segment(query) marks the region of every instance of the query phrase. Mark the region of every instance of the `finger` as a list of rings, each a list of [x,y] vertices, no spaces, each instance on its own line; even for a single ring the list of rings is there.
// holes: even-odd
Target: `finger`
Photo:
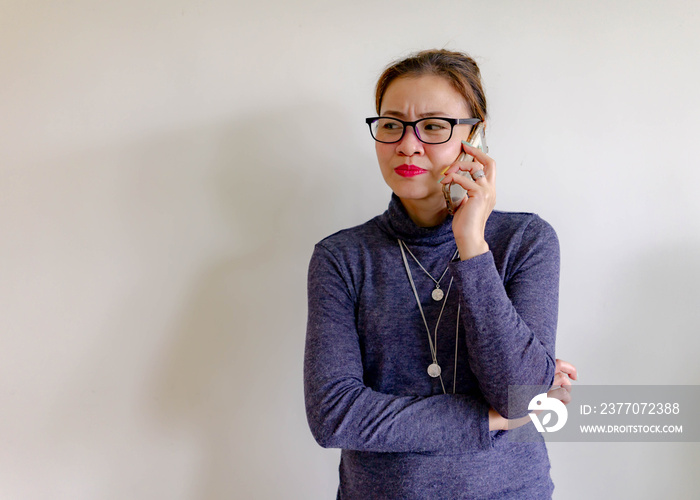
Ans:
[[[567,404],[572,400],[570,393],[565,388],[560,387],[549,390],[546,396],[560,400],[562,403]]]
[[[554,382],[552,382],[552,385],[571,385],[571,380],[569,377],[569,375],[563,372],[555,372],[554,375]]]
[[[556,372],[562,372],[567,374],[572,380],[577,380],[578,376],[576,367],[572,364],[560,359],[556,359]]]
[[[459,185],[465,189],[471,197],[475,191],[481,187],[469,176],[462,175],[455,173],[448,173],[440,182],[443,184],[448,184],[453,182]]]
[[[488,167],[478,162],[456,162],[445,171],[445,176],[452,174],[457,174],[465,172],[469,174],[464,176],[467,178],[471,177],[475,182],[482,181],[478,184],[484,186],[489,183],[485,168],[488,169]],[[481,170],[486,175],[478,176],[475,180],[473,175]]]
[[[480,166],[482,164],[475,162],[470,156],[469,159],[460,160],[460,159],[457,160],[452,164],[444,169],[442,173],[444,176],[450,173],[454,173],[460,171],[470,171],[471,167],[476,163]]]
[[[484,172],[484,176],[477,176],[477,180],[482,179],[486,183],[495,183],[495,166],[482,163],[478,161],[472,161],[470,162],[458,162],[458,166],[461,171],[466,171],[473,175],[480,170]]]
[[[445,176],[449,174],[450,173],[454,173],[460,170],[460,163],[462,162],[455,162],[446,168],[442,171],[442,175]]]
[[[477,161],[459,161],[455,164],[461,169],[459,170],[472,172],[480,169],[482,170],[488,167]]]
[[[475,160],[485,164],[495,163],[493,159],[485,153],[482,149],[472,146],[468,143],[466,141],[462,141],[462,145],[463,151],[472,156]]]
[[[473,157],[475,162],[482,165],[488,179],[491,183],[495,180],[496,168],[496,161],[480,149],[469,145],[462,141],[462,147],[465,152]]]
[[[469,172],[474,180],[477,184],[482,185],[487,185],[489,182],[488,176],[486,174],[484,169],[485,167],[479,168],[481,165],[477,163],[476,166],[472,167]]]
[[[557,372],[555,375],[554,382],[553,380],[552,386],[560,386],[566,388],[569,392],[571,389],[571,383],[566,375],[561,372]]]
[[[463,151],[459,156],[453,163],[448,166],[441,172],[443,176],[449,173],[453,173],[459,170],[465,170],[471,163],[475,161],[474,158]]]

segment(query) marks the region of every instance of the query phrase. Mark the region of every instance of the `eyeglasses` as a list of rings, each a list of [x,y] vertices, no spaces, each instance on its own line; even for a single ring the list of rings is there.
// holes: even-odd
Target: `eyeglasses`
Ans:
[[[414,121],[404,121],[396,118],[378,117],[370,117],[365,120],[370,129],[370,132],[375,141],[389,144],[401,141],[408,126],[413,127],[416,137],[422,142],[426,144],[439,144],[447,142],[451,139],[453,129],[455,125],[464,124],[473,125],[479,123],[481,120],[477,118],[459,119],[438,117],[433,117],[425,118]]]

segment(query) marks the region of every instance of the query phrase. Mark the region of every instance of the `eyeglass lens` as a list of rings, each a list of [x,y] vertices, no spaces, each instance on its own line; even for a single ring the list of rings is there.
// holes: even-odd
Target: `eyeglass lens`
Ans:
[[[414,128],[417,136],[422,142],[430,144],[443,143],[450,139],[452,132],[452,124],[448,121],[438,118],[427,118],[417,122]],[[404,124],[400,121],[390,118],[380,118],[372,123],[371,128],[373,137],[378,141],[388,143],[398,142],[402,137],[404,133]]]

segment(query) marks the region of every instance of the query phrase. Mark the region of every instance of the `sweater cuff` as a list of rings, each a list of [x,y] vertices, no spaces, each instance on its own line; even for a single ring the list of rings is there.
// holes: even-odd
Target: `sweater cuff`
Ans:
[[[474,292],[478,286],[482,288],[486,283],[503,284],[497,270],[492,251],[484,253],[463,261],[457,261],[450,263],[450,271],[457,281],[464,287],[461,291],[468,292],[472,286]]]
[[[469,449],[488,450],[493,448],[493,441],[491,433],[489,429],[489,405],[485,400],[469,395],[458,396],[458,400],[461,404],[453,407],[457,412],[454,416],[456,421],[465,421],[464,416],[476,413],[476,418],[472,418],[468,419],[468,424],[461,428],[461,438],[463,443],[469,443],[468,448],[462,451],[469,451]]]

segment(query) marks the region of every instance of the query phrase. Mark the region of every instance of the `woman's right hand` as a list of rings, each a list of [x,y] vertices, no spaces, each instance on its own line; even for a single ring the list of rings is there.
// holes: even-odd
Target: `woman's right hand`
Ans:
[[[466,260],[489,251],[489,247],[485,239],[485,229],[486,223],[495,205],[496,199],[495,183],[496,171],[496,162],[480,149],[463,142],[462,150],[474,158],[474,161],[457,161],[451,165],[440,182],[446,186],[453,182],[464,188],[468,195],[460,204],[455,212],[452,224],[453,234],[460,252],[460,260]],[[479,170],[485,174],[474,181],[472,175],[464,176],[456,174],[460,170],[473,174]]]

